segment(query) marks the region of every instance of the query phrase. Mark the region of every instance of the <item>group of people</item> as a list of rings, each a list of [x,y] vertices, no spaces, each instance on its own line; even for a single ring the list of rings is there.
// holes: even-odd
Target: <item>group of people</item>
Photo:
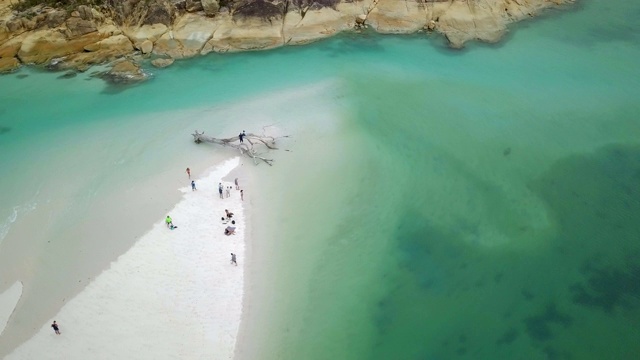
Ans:
[[[225,216],[221,217],[222,224],[228,224],[231,220],[231,224],[226,227],[224,231],[224,235],[235,235],[236,223],[232,218],[234,214],[227,209],[225,209]],[[221,199],[227,198],[231,196],[232,186],[224,187],[221,181],[218,186],[218,191]],[[238,178],[235,178],[234,183],[235,185],[235,189],[240,191],[241,201],[245,200],[243,190],[240,189]],[[171,218],[168,215],[166,219],[167,228],[173,229],[178,228],[173,223]],[[237,265],[236,254],[231,253],[231,264],[238,266]],[[247,135],[243,129],[239,136],[240,142],[243,142],[243,138]],[[191,185],[192,191],[197,191],[196,185],[194,180],[191,180]],[[191,171],[189,167],[185,170],[190,180],[191,178]]]

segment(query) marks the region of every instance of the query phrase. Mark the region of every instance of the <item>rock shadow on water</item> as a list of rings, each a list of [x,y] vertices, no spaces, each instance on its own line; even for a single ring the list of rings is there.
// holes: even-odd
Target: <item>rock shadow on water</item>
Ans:
[[[75,71],[68,71],[57,77],[59,79],[69,79],[74,78],[79,74]]]
[[[519,337],[520,333],[515,327],[511,327],[503,333],[501,337],[496,341],[496,345],[502,346],[503,345],[509,345],[512,343]]]
[[[598,268],[588,262],[584,266],[583,272],[588,280],[584,283],[579,283],[573,284],[570,288],[573,295],[572,301],[576,304],[588,307],[597,308],[607,313],[613,313],[616,308],[622,308],[628,310],[634,309],[640,306],[640,264],[629,264],[623,268],[610,267]]]
[[[571,317],[558,311],[555,304],[551,303],[546,306],[545,311],[539,314],[525,318],[524,322],[527,333],[533,340],[540,342],[552,340],[554,335],[550,325],[560,325],[567,329],[572,324],[573,320]]]
[[[570,326],[573,322],[573,319],[569,316],[558,311],[555,304],[548,304],[544,311],[544,312],[524,319],[524,324],[528,334],[532,339],[540,342],[552,340],[554,336],[550,325],[560,325],[566,328]]]

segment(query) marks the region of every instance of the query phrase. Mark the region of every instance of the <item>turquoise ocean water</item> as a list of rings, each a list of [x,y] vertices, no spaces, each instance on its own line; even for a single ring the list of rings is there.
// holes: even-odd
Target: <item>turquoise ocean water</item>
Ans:
[[[243,326],[246,348],[237,349],[240,359],[632,359],[640,357],[640,94],[639,4],[620,1],[584,1],[564,11],[551,11],[541,18],[516,26],[503,43],[493,45],[472,44],[464,51],[451,51],[435,36],[344,35],[312,45],[265,52],[217,55],[183,61],[156,73],[152,81],[130,88],[109,87],[85,74],[69,79],[29,69],[0,78],[0,227],[0,287],[27,277],[25,297],[0,344],[8,348],[29,337],[29,326],[40,327],[61,305],[75,270],[101,251],[87,235],[79,240],[64,219],[82,219],[91,224],[104,198],[155,185],[153,178],[184,169],[185,158],[205,164],[213,149],[190,146],[189,133],[196,127],[236,131],[237,118],[207,118],[206,109],[333,78],[339,85],[321,97],[334,100],[335,126],[323,127],[300,118],[281,119],[287,128],[297,129],[288,154],[279,154],[275,168],[260,167],[254,197],[253,256],[256,262],[249,272],[251,296],[259,301],[246,311]],[[33,315],[28,309],[44,293],[58,301]],[[105,257],[105,264],[136,239],[118,240],[118,251]],[[104,200],[107,209],[118,205]]]

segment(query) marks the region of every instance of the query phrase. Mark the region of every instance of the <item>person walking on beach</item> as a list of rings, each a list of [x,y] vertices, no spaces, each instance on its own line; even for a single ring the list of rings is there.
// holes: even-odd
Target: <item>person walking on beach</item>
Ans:
[[[239,186],[238,178],[235,178],[234,182],[235,184],[236,190],[239,190],[240,189]]]
[[[190,168],[186,168],[186,173],[188,174],[189,180],[190,178]]]
[[[236,266],[237,266],[236,255],[237,254],[231,253],[231,264],[235,265]]]
[[[226,189],[226,196],[227,198],[231,196],[230,195],[231,186],[228,186]]]
[[[243,201],[243,190],[240,190],[241,201]]]
[[[223,188],[222,183],[219,183],[219,188],[218,186],[219,194],[219,195],[221,199],[225,198],[223,196]]]
[[[172,229],[174,226],[172,222],[172,220],[170,216],[168,215],[165,220],[166,224],[169,229]]]
[[[192,191],[193,191],[197,190],[196,186],[195,181],[192,180],[191,183]]]
[[[61,334],[59,330],[59,327],[55,320],[54,320],[52,324],[51,325],[51,326],[53,329],[55,333],[55,334],[59,335]],[[235,261],[234,259],[233,261]]]

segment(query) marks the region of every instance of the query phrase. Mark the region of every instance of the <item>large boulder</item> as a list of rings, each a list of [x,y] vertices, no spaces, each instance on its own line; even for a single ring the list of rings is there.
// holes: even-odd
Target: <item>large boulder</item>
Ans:
[[[149,41],[155,43],[162,35],[166,33],[168,29],[166,25],[162,24],[155,24],[151,25],[144,25],[140,27],[123,27],[124,32],[131,40],[136,48],[140,49],[142,42]]]
[[[155,42],[154,49],[154,53],[161,55],[167,55],[173,58],[182,58],[191,57],[199,54],[207,42],[212,36],[217,26],[217,21],[204,17],[192,14],[187,14],[177,20],[173,27],[173,30],[168,31],[159,39]]]
[[[80,5],[77,9],[80,18],[84,20],[93,20],[93,14],[92,9],[88,6],[84,5]]]
[[[169,66],[173,64],[175,60],[171,58],[159,58],[151,61],[152,65],[159,68],[164,68]]]
[[[112,69],[100,75],[100,77],[110,83],[115,84],[126,84],[139,82],[147,79],[147,76],[138,65],[133,62],[129,60],[124,60],[115,64]]]
[[[423,28],[427,23],[427,17],[426,8],[423,2],[414,0],[377,0],[376,6],[371,10],[366,19],[366,23],[374,28],[377,32],[384,33],[413,33]]]
[[[262,50],[275,48],[284,45],[282,34],[282,20],[278,21],[270,21],[255,17],[248,17],[240,18],[235,21],[228,15],[224,16],[219,16],[219,25],[212,37],[203,48],[201,53],[204,54],[211,52],[232,52],[254,50]]]
[[[0,23],[0,44],[1,44],[7,40],[8,40],[11,35],[12,35],[7,28],[3,23]]]
[[[173,18],[173,14],[174,8],[168,1],[164,0],[155,0],[149,5],[142,23],[144,25],[163,24],[167,26],[171,25]]]
[[[20,63],[18,59],[14,57],[10,57],[8,58],[0,58],[0,74],[10,72],[15,70],[20,67]]]
[[[186,0],[185,3],[185,8],[187,12],[196,12],[201,11],[203,10],[203,6],[200,0]]]
[[[60,11],[54,11],[47,13],[45,21],[48,27],[51,28],[55,28],[63,24],[67,18],[67,12],[63,10],[58,10]]]
[[[25,37],[17,54],[22,63],[31,63],[40,64],[45,63],[53,59],[84,51],[84,47],[101,40],[104,36],[98,32],[89,33],[73,39],[69,39],[62,33],[54,29],[48,29],[30,33]]]
[[[96,32],[97,28],[95,24],[91,21],[82,19],[78,17],[71,17],[66,21],[67,31],[67,35],[69,38],[73,38],[81,36],[92,32]]]
[[[8,58],[15,57],[20,49],[24,40],[27,37],[28,33],[23,33],[8,40],[0,45],[0,58]]]
[[[86,45],[84,48],[85,51],[93,52],[101,50],[105,50],[115,52],[122,54],[126,54],[130,53],[134,51],[133,45],[127,36],[120,34],[121,35],[112,36],[104,39],[92,44]]]
[[[152,42],[149,40],[144,40],[139,46],[139,50],[144,54],[149,54],[152,52],[153,48],[153,42]]]
[[[455,48],[461,48],[467,40],[479,40],[487,42],[496,42],[501,39],[506,31],[506,25],[509,21],[504,10],[504,6],[497,6],[500,4],[483,4],[460,2],[455,1],[443,9],[433,8],[433,17],[438,19],[436,29],[445,35],[451,46]]]
[[[289,5],[288,12],[285,16],[283,30],[284,43],[290,45],[304,44],[319,39],[331,36],[339,32],[350,29],[354,27],[359,16],[364,17],[363,10],[371,6],[372,0],[357,1],[340,3],[325,2],[325,6],[315,2],[310,5],[303,1],[307,0],[296,0]]]
[[[256,18],[268,21],[279,22],[284,17],[287,4],[287,0],[273,0],[269,1],[265,0],[252,0],[239,4],[232,13],[233,15],[234,21],[245,20],[248,18]]]
[[[6,22],[6,26],[9,33],[14,33],[18,32],[24,29],[23,23],[21,19],[13,19],[11,20]]]
[[[217,14],[219,10],[220,6],[218,0],[201,0],[201,2],[204,12],[207,16],[213,16]]]

